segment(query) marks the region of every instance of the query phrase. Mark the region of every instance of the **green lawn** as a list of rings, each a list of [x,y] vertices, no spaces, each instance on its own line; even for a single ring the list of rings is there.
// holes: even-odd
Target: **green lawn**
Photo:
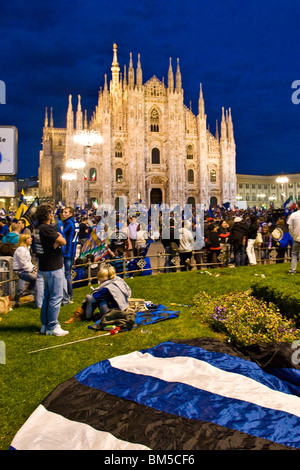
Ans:
[[[281,279],[288,277],[289,263],[278,265],[231,268],[210,270],[208,275],[203,271],[196,271],[140,277],[126,280],[132,289],[132,296],[152,301],[180,311],[178,318],[136,329],[113,336],[100,337],[103,333],[87,329],[89,322],[81,322],[68,325],[63,325],[91,289],[87,287],[74,290],[74,305],[62,307],[59,318],[62,327],[69,330],[69,335],[62,337],[43,336],[38,333],[40,328],[39,311],[30,304],[17,308],[2,316],[0,324],[0,340],[4,342],[6,347],[6,359],[4,364],[0,364],[1,407],[0,428],[0,450],[8,449],[14,435],[42,400],[59,384],[86,367],[104,359],[149,347],[167,340],[179,338],[190,338],[202,336],[212,336],[221,338],[192,314],[189,308],[169,305],[173,302],[181,304],[192,304],[193,298],[198,292],[203,290],[212,295],[219,295],[231,292],[241,292],[249,289],[252,282],[263,274],[267,276],[277,276]],[[62,344],[66,345],[33,353],[30,352]],[[85,338],[93,339],[72,344],[66,344]],[[141,331],[146,329],[150,334]],[[290,280],[296,279],[297,275]]]

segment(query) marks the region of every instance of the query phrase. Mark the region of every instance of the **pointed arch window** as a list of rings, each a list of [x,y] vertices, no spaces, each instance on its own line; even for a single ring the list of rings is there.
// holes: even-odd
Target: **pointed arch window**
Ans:
[[[216,181],[216,169],[215,171],[214,169],[210,171],[210,182],[215,183]]]
[[[117,168],[116,171],[116,182],[122,182],[123,180],[123,172],[121,168]]]
[[[153,148],[152,151],[151,156],[151,160],[152,164],[160,164],[160,152],[158,148]]]
[[[153,132],[159,132],[159,114],[157,109],[155,108],[153,108],[150,115],[150,131]]]
[[[192,145],[188,145],[186,148],[186,158],[189,159],[193,159],[193,149]]]
[[[96,168],[93,168],[93,167],[89,169],[89,179],[91,182],[95,182],[97,179],[97,173]]]
[[[122,144],[119,142],[117,142],[115,146],[115,157],[118,158],[122,158],[123,154],[122,148]]]
[[[194,183],[194,171],[191,169],[189,169],[188,172],[188,182],[190,183]]]

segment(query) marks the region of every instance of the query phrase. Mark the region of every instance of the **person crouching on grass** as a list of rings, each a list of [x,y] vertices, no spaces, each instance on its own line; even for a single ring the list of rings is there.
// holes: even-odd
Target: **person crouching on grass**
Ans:
[[[115,308],[125,311],[129,307],[128,299],[131,295],[131,289],[123,279],[116,275],[115,269],[111,266],[108,268],[101,268],[97,275],[99,286],[93,290],[92,294],[88,294],[80,307],[78,307],[72,317],[64,323],[72,323],[78,320],[92,320],[94,312],[98,306],[101,315],[97,315],[97,321],[109,310]]]

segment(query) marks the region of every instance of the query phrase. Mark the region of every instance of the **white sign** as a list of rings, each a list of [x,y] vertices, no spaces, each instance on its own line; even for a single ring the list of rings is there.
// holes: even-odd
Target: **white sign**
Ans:
[[[14,181],[0,181],[0,197],[3,198],[9,198],[16,197],[16,182]]]
[[[246,211],[247,207],[247,201],[236,201],[236,204],[235,204],[237,208],[241,210],[241,209],[245,209]]]
[[[17,171],[17,128],[14,126],[0,126],[0,175],[15,175]]]

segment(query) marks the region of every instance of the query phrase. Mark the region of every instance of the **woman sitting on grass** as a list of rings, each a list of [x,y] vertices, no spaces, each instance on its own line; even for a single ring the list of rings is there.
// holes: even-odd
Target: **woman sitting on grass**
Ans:
[[[32,238],[30,234],[26,233],[19,236],[18,245],[13,257],[13,268],[16,273],[20,279],[26,282],[29,282],[28,291],[34,293],[35,286],[37,277],[37,270],[33,263],[31,258],[30,249],[32,242]],[[18,295],[22,294],[18,289]]]
[[[92,294],[88,294],[80,307],[78,307],[72,317],[64,323],[72,323],[78,320],[84,320],[82,319],[92,320],[94,312],[98,306],[100,311],[100,315],[97,319],[101,318],[109,309],[116,308],[124,311],[129,307],[128,299],[131,295],[131,290],[127,284],[123,279],[116,275],[115,269],[111,265],[108,269],[103,268],[99,270],[97,277],[99,282],[99,286],[93,290]]]

